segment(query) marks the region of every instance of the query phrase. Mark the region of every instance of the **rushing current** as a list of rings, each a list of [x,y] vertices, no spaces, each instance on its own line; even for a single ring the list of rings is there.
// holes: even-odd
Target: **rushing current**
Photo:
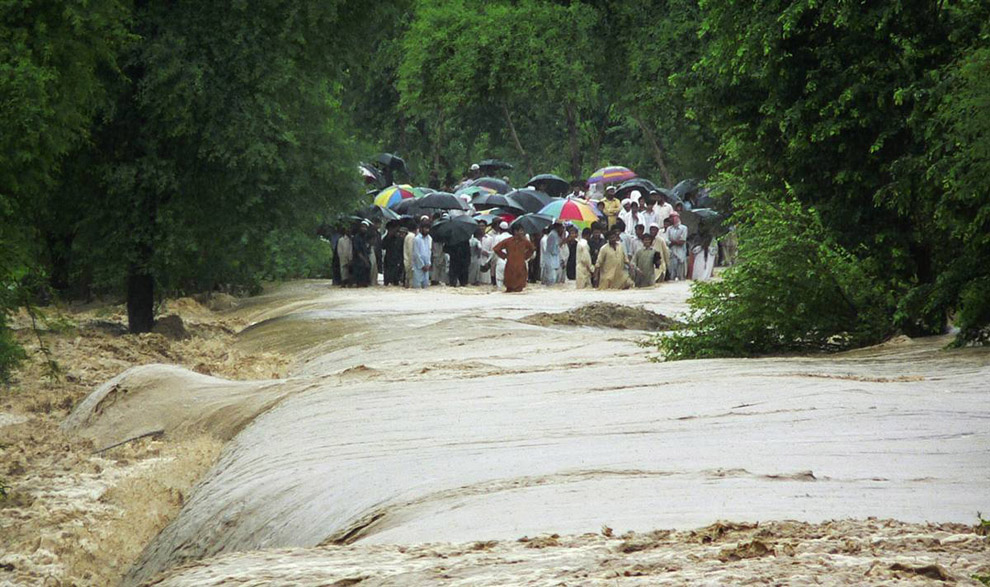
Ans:
[[[280,389],[278,402],[251,401],[251,421],[231,439],[218,463],[196,487],[178,517],[149,546],[128,577],[130,584],[142,582],[179,563],[227,552],[337,543],[406,543],[508,539],[545,532],[573,533],[596,532],[605,524],[620,531],[695,527],[721,519],[748,520],[795,519],[809,521],[874,516],[910,521],[975,521],[976,512],[989,506],[986,487],[990,472],[990,354],[986,350],[943,350],[948,338],[896,339],[878,347],[828,356],[664,363],[651,361],[657,351],[641,345],[645,332],[581,326],[535,326],[518,320],[535,312],[560,312],[597,300],[635,306],[674,316],[686,310],[687,285],[678,282],[655,289],[615,292],[533,289],[518,295],[437,288],[422,293],[402,290],[331,290],[319,281],[288,285],[242,309],[257,321],[239,336],[246,348],[279,350],[297,358],[289,381],[258,383],[258,394]]]

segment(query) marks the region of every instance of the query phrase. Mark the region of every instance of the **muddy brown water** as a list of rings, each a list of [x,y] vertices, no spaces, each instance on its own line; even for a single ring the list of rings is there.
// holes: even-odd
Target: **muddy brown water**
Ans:
[[[686,311],[687,285],[675,283],[649,290],[602,292],[534,288],[518,296],[469,290],[330,290],[318,281],[292,285],[242,309],[258,320],[239,337],[246,348],[287,350],[297,357],[290,380],[295,391],[261,414],[228,443],[218,463],[192,493],[180,514],[149,546],[126,580],[134,585],[180,563],[231,552],[337,544],[407,544],[509,539],[549,532],[576,534],[599,531],[604,524],[619,531],[698,527],[720,519],[817,521],[875,516],[914,522],[974,522],[977,511],[990,511],[990,353],[982,350],[942,351],[948,339],[896,340],[880,347],[833,356],[656,363],[641,345],[645,332],[585,326],[537,326],[519,320],[538,312],[564,312],[592,302],[618,303],[675,316]]]

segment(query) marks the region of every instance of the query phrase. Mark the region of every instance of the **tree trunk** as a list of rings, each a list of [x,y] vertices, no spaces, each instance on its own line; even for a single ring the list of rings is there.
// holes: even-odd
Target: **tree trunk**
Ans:
[[[569,102],[566,108],[566,120],[568,128],[570,159],[570,167],[571,179],[579,178],[581,173],[581,155],[579,147],[579,141],[577,121],[577,109],[573,102]]]
[[[637,123],[646,137],[652,147],[654,159],[658,166],[666,188],[670,188],[674,187],[673,179],[666,165],[664,152],[653,130],[644,123],[641,118],[637,116],[632,117]]]
[[[508,108],[507,104],[503,99],[502,104],[502,109],[514,143],[523,161],[528,173],[532,177],[534,174],[532,166],[528,155],[524,149],[519,138]]]
[[[136,334],[151,331],[155,324],[154,315],[154,279],[148,270],[133,264],[129,269],[127,279],[127,307],[129,331]]]
[[[436,138],[434,144],[433,154],[432,171],[437,177],[440,177],[441,169],[441,147],[443,140],[443,136],[444,116],[443,111],[438,111],[437,116]]]

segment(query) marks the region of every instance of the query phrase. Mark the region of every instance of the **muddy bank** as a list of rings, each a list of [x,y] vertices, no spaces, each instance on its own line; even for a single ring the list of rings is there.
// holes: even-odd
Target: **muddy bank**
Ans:
[[[563,536],[550,534],[507,540],[485,540],[458,544],[432,543],[409,546],[361,544],[304,549],[273,550],[229,555],[178,568],[152,584],[164,586],[181,586],[290,584],[302,586],[361,584],[417,585],[422,584],[457,585],[618,585],[771,583],[777,585],[805,585],[826,577],[829,584],[862,585],[941,583],[980,585],[970,577],[990,574],[990,545],[971,526],[912,524],[883,520],[825,522],[821,524],[774,522],[759,524],[720,523],[690,531],[661,530],[620,535],[605,525],[599,533]]]
[[[567,326],[587,326],[625,330],[661,331],[675,329],[681,326],[680,322],[644,308],[627,306],[606,302],[596,302],[574,309],[556,313],[538,313],[522,318],[521,322],[542,326],[562,325]]]

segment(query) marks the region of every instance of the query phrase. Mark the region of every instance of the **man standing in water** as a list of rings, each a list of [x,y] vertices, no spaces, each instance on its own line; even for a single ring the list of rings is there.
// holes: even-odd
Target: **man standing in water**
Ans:
[[[688,231],[687,227],[680,222],[680,218],[679,213],[675,212],[670,215],[671,225],[666,232],[666,236],[670,252],[670,266],[669,270],[671,279],[674,280],[685,279],[687,268],[687,247]]]
[[[527,280],[527,271],[526,262],[535,250],[535,246],[526,236],[524,226],[517,225],[512,228],[512,237],[501,241],[494,248],[494,253],[501,259],[505,261],[504,278],[506,292],[521,292],[525,287]]]
[[[382,242],[383,254],[383,263],[384,285],[398,285],[401,283],[403,271],[403,248],[404,242],[400,230],[399,222],[396,220],[390,220],[386,225],[386,234]]]
[[[632,284],[628,274],[628,260],[624,248],[620,245],[619,230],[613,229],[608,236],[608,244],[599,251],[596,269],[599,275],[599,289],[627,289]]]
[[[418,233],[414,240],[413,251],[413,274],[412,287],[416,289],[429,287],[430,283],[430,271],[432,267],[432,238],[429,234],[430,230],[430,223],[428,220],[421,223]]]
[[[550,228],[545,237],[545,245],[541,262],[541,283],[546,286],[557,284],[558,280],[558,276],[560,265],[560,234],[559,230],[563,227],[558,223],[554,223]]]
[[[405,236],[403,242],[403,256],[405,276],[405,288],[411,288],[413,283],[413,255],[415,238],[418,234],[418,228],[414,226]]]
[[[506,261],[504,257],[496,255],[495,272],[496,286],[500,288],[503,286],[506,266]],[[507,222],[503,221],[499,223],[499,233],[495,238],[492,247],[493,253],[494,255],[494,248],[503,241],[511,237],[508,231],[509,226]]]

